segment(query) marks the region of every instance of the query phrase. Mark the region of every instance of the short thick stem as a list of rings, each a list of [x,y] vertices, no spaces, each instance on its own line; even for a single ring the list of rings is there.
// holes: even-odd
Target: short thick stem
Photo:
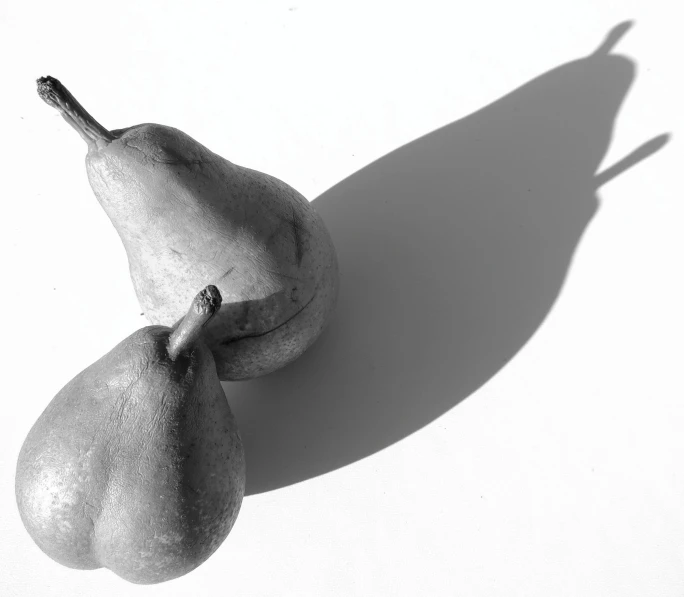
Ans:
[[[199,339],[203,328],[220,309],[222,300],[219,290],[214,285],[209,285],[198,294],[194,299],[190,309],[173,331],[169,339],[169,346],[168,351],[171,358],[175,359],[182,353],[191,349]]]
[[[39,96],[49,105],[59,110],[63,117],[81,136],[89,145],[100,145],[107,144],[116,139],[114,135],[95,120],[80,104],[60,81],[49,76],[37,79],[37,88]]]

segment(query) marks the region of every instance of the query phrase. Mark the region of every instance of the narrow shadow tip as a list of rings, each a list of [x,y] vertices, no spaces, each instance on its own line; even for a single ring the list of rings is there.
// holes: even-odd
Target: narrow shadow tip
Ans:
[[[629,30],[634,26],[635,22],[634,20],[627,20],[620,23],[611,29],[601,44],[593,53],[593,55],[606,55],[610,53]]]

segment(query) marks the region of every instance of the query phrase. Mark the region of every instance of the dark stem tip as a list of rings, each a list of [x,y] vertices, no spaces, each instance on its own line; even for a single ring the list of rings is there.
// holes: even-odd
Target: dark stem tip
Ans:
[[[50,76],[38,78],[37,81],[37,91],[40,98],[52,107],[59,108],[58,98],[63,92],[63,87],[60,81]]]
[[[222,302],[222,297],[217,287],[213,285],[209,285],[197,294],[193,302],[194,311],[199,314],[214,315],[220,309]]]

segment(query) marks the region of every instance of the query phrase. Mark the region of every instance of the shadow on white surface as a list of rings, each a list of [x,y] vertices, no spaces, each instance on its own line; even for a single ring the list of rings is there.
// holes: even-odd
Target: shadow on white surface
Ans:
[[[224,386],[240,424],[246,446],[249,495],[272,490],[317,476],[369,456],[420,429],[465,399],[495,375],[528,341],[545,319],[560,292],[578,242],[598,208],[597,188],[666,144],[667,134],[653,139],[601,174],[596,173],[609,145],[616,116],[634,78],[635,66],[629,59],[609,53],[631,23],[616,26],[596,52],[545,73],[483,109],[412,142],[363,168],[321,195],[314,204],[329,227],[338,250],[342,285],[337,312],[328,330],[310,351],[289,367],[262,379]]]

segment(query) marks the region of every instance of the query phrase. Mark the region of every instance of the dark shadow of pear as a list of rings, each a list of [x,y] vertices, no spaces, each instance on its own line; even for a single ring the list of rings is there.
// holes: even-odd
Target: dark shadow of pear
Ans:
[[[248,495],[269,491],[317,476],[362,459],[419,430],[480,388],[514,357],[541,325],[557,299],[577,245],[598,207],[597,187],[665,145],[668,135],[657,137],[602,174],[595,174],[609,146],[616,116],[634,78],[635,66],[629,59],[609,53],[628,26],[628,22],[614,29],[597,52],[549,71],[475,113],[424,136],[379,159],[322,194],[314,203],[331,231],[338,253],[341,271],[341,290],[336,313],[327,331],[305,355],[281,371],[253,381],[223,384],[242,430],[247,455]]]

